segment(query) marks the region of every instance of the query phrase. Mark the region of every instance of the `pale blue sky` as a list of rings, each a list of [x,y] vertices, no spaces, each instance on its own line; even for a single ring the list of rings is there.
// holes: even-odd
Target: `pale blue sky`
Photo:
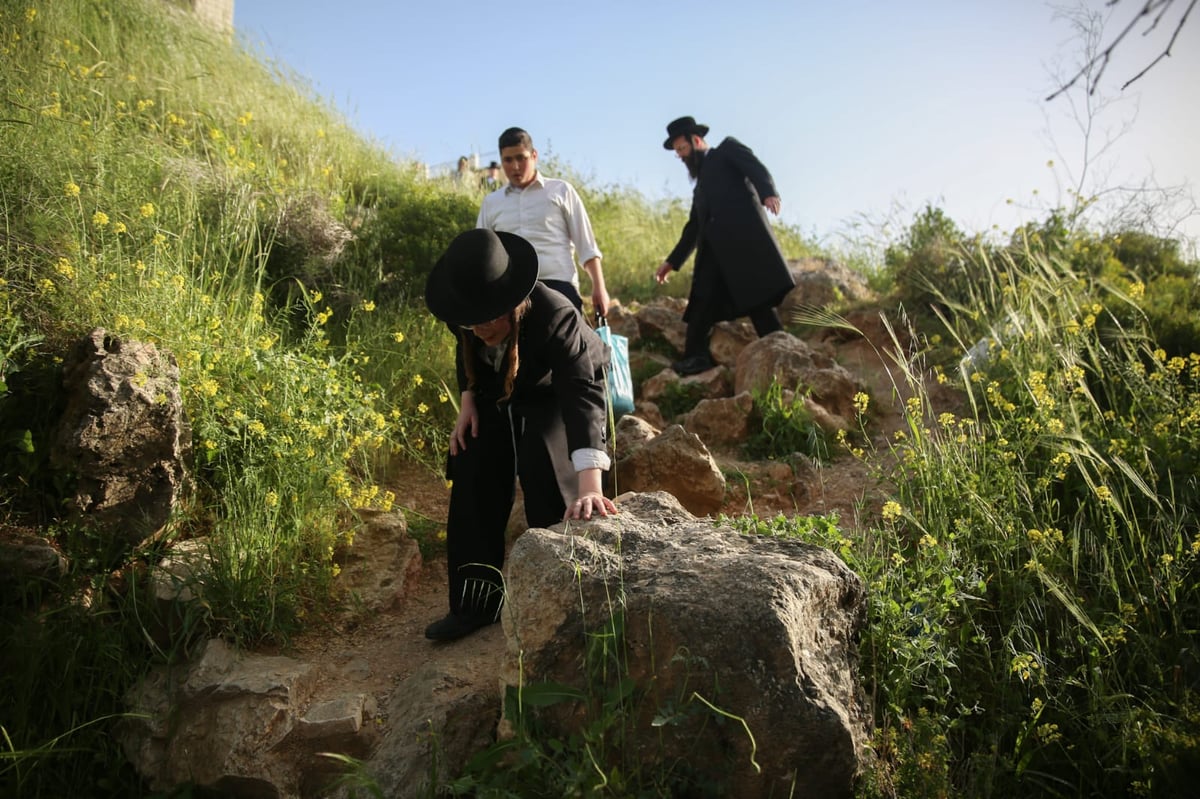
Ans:
[[[556,156],[597,183],[637,187],[650,198],[691,195],[684,167],[662,145],[667,121],[688,113],[710,126],[710,144],[732,134],[752,148],[772,172],[783,201],[784,220],[832,245],[855,220],[907,222],[927,201],[939,205],[967,231],[1007,230],[1062,202],[1083,162],[1084,143],[1065,100],[1046,103],[1056,65],[1079,64],[1082,46],[1056,8],[1079,8],[1079,2],[1051,6],[1043,0],[869,0],[662,3],[654,0],[467,2],[460,0],[384,3],[373,0],[235,0],[235,26],[241,39],[292,68],[343,112],[352,125],[401,156],[441,165],[471,152],[494,158],[498,132],[514,124],[529,129],[540,152]],[[1190,22],[1167,59],[1122,94],[1119,87],[1160,51],[1164,39],[1134,35],[1108,69],[1100,92],[1116,101],[1096,119],[1101,137],[1134,123],[1090,168],[1099,181],[1085,191],[1154,179],[1161,185],[1187,184],[1200,197],[1200,20]],[[1108,29],[1113,32],[1141,0],[1122,0]],[[1200,215],[1184,224],[1186,235],[1200,237]],[[1104,0],[1082,0],[1090,9],[1103,9]]]

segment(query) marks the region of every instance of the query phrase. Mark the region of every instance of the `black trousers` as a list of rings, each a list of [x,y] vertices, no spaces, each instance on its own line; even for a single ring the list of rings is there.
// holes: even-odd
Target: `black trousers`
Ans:
[[[583,314],[583,303],[581,295],[573,283],[569,281],[546,279],[540,281],[547,286],[554,289],[568,298],[580,313]]]
[[[561,522],[566,508],[566,495],[574,491],[569,484],[575,473],[569,459],[561,414],[552,403],[541,404],[520,414],[498,406],[486,398],[478,403],[479,435],[448,460],[447,477],[452,481],[447,528],[447,550],[450,611],[465,614],[497,614],[504,599],[502,573],[505,551],[505,531],[515,498],[516,478],[520,478],[528,526],[545,527]]]
[[[689,307],[684,353],[683,358],[698,356],[710,356],[709,347],[709,339],[712,329],[717,321],[710,307],[703,303],[692,303]],[[760,338],[783,328],[781,321],[775,308],[768,305],[752,310],[749,316],[757,334]]]

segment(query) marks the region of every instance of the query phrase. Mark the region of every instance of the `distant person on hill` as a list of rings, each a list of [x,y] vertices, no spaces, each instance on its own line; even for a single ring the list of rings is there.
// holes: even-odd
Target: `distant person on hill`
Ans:
[[[451,435],[446,477],[452,483],[446,534],[450,614],[425,629],[427,639],[452,641],[496,621],[503,601],[502,568],[505,551],[505,531],[514,500],[515,480],[519,475],[528,526],[547,527],[565,519],[585,519],[617,513],[613,502],[601,494],[602,473],[611,463],[606,451],[606,413],[603,370],[608,350],[567,298],[538,281],[538,258],[532,246],[518,235],[475,228],[456,236],[428,276],[425,297],[430,311],[456,333],[456,376],[461,398],[459,414]]]
[[[542,176],[537,167],[538,155],[526,130],[514,127],[506,130],[498,137],[501,161],[509,185],[484,196],[476,227],[517,234],[533,244],[538,256],[540,280],[568,297],[581,313],[583,309],[576,256],[591,279],[593,311],[601,315],[607,315],[610,300],[606,289],[601,263],[601,253],[597,245],[587,213],[575,188],[566,181]]]
[[[683,161],[695,185],[689,218],[676,245],[654,274],[659,285],[667,282],[672,271],[678,271],[689,256],[696,251],[692,283],[684,318],[688,325],[683,358],[671,364],[673,370],[681,375],[694,374],[715,367],[709,348],[709,337],[715,322],[749,316],[759,337],[783,328],[775,308],[794,286],[794,280],[763,208],[778,216],[782,205],[769,171],[746,146],[730,136],[713,148],[704,140],[709,128],[686,115],[669,123],[664,148],[673,151]]]
[[[470,185],[469,181],[471,177],[470,161],[466,155],[459,157],[457,164],[456,171],[453,177],[456,183],[465,187]]]
[[[503,187],[503,182],[500,173],[500,165],[495,161],[491,161],[488,165],[485,174],[480,180],[480,188],[486,191],[494,191]]]

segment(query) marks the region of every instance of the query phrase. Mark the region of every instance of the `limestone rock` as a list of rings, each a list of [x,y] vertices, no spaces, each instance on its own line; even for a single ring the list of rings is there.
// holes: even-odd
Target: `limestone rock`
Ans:
[[[76,481],[70,507],[92,524],[124,538],[133,546],[156,532],[165,524],[187,484],[186,464],[191,454],[191,433],[183,412],[178,367],[172,355],[160,353],[153,344],[120,340],[98,328],[75,345],[63,363],[63,385],[68,400],[56,433],[50,463],[60,471],[75,475]]]
[[[493,744],[501,704],[499,696],[493,691],[482,693],[475,689],[475,682],[464,675],[450,673],[433,666],[423,666],[397,686],[387,710],[390,730],[370,759],[369,768],[383,796],[393,799],[418,799],[435,795],[429,788],[431,777],[438,782],[460,775],[470,757]]]
[[[336,696],[308,706],[320,677],[311,665],[286,657],[238,653],[219,639],[209,640],[198,658],[184,668],[157,667],[131,689],[125,699],[132,715],[120,725],[120,741],[127,757],[154,790],[168,790],[184,783],[227,797],[299,797],[334,774],[329,762],[316,753],[331,750],[360,758],[370,749],[372,727],[363,720],[373,713],[373,700],[361,694]]]
[[[555,682],[593,693],[603,688],[584,682],[591,633],[619,628],[622,636],[609,647],[622,655],[617,674],[634,682],[622,723],[624,756],[636,753],[637,765],[647,770],[684,762],[700,781],[723,795],[754,799],[770,796],[850,797],[869,733],[870,717],[856,676],[858,639],[865,620],[865,589],[861,579],[830,551],[791,540],[746,536],[691,516],[668,495],[657,493],[623,497],[619,515],[547,530],[531,530],[516,543],[505,567],[508,598],[502,618],[508,646],[501,682],[507,686]],[[578,702],[545,708],[538,716],[547,737],[566,737],[586,722]]]
[[[663,298],[641,307],[637,314],[637,322],[640,338],[644,340],[654,340],[666,342],[678,353],[683,353],[686,335],[686,326],[682,320],[682,316],[687,304],[686,300],[678,298]]]
[[[367,609],[377,612],[391,608],[404,593],[406,583],[419,572],[422,562],[418,544],[408,535],[407,523],[403,514],[397,510],[387,512],[371,509],[358,509],[357,513],[362,522],[353,544],[340,553],[342,571],[339,580],[339,586],[354,594]]]
[[[710,353],[715,361],[719,364],[730,367],[734,366],[741,351],[750,343],[755,340],[757,336],[752,324],[744,319],[719,322],[714,326],[709,343]]]
[[[693,410],[680,417],[680,424],[688,431],[694,433],[710,448],[736,446],[745,442],[750,433],[750,419],[754,404],[752,396],[748,391],[735,396],[701,400]]]
[[[666,491],[676,497],[682,505],[694,514],[703,515],[715,512],[721,507],[725,492],[725,479],[709,451],[698,437],[676,424],[668,427],[659,435],[641,445],[615,464],[617,491]]]
[[[860,274],[835,261],[818,258],[808,258],[789,261],[790,271],[796,284],[780,304],[778,312],[786,325],[798,311],[802,312],[806,309],[823,309],[833,306],[856,303],[874,299],[876,295]]]
[[[67,571],[67,560],[59,550],[48,540],[32,531],[0,525],[0,602],[19,601],[39,593],[39,585],[55,584]]]
[[[729,369],[718,367],[695,374],[681,377],[672,370],[666,369],[643,382],[640,395],[647,401],[657,402],[673,391],[687,393],[697,399],[729,396],[731,386]]]
[[[851,373],[828,356],[814,350],[803,341],[784,331],[777,331],[748,345],[739,356],[735,378],[735,393],[746,391],[764,391],[774,382],[778,382],[784,389],[805,391],[813,401],[831,414],[847,419],[854,419],[853,398],[862,388],[859,382]]]

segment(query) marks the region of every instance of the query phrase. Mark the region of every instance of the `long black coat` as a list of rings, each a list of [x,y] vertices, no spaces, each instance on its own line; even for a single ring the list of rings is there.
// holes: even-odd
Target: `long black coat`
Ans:
[[[698,309],[710,310],[709,318],[716,320],[734,319],[766,306],[778,305],[795,284],[762,204],[762,198],[778,195],[770,174],[749,148],[730,136],[706,152],[694,190],[690,214],[679,241],[666,260],[677,271],[692,252],[697,250],[694,275],[685,320]]]
[[[524,421],[526,432],[541,437],[546,451],[554,464],[559,486],[568,497],[575,492],[575,472],[568,454],[579,448],[606,449],[606,412],[603,369],[608,363],[608,348],[583,320],[573,305],[559,293],[538,282],[530,295],[531,305],[521,323],[518,345],[519,367],[508,403]],[[473,390],[477,407],[496,403],[503,394],[503,379],[506,369],[494,370],[479,358],[480,345],[473,367],[476,380]],[[457,382],[460,392],[469,387],[461,338],[456,349]]]
[[[472,386],[479,423],[478,434],[447,461],[447,478],[452,481],[446,540],[450,610],[455,613],[493,614],[499,610],[502,593],[498,578],[504,562],[506,525],[514,502],[515,480],[518,476],[523,491],[526,521],[530,527],[545,527],[561,521],[568,502],[577,492],[577,476],[568,453],[581,448],[604,450],[606,414],[602,366],[607,362],[608,348],[586,324],[567,298],[538,282],[530,296],[532,304],[522,320],[517,340],[519,365],[508,402],[500,402],[509,353],[498,371],[481,359],[482,343],[474,339],[473,356],[460,338],[456,351],[458,389],[469,388],[465,357],[470,359],[476,383]]]

